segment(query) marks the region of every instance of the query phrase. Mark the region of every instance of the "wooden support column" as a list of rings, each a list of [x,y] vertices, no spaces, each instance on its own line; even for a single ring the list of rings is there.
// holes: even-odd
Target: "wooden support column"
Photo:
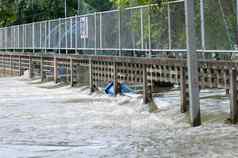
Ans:
[[[181,67],[180,70],[180,108],[182,113],[184,113],[188,111],[189,107],[189,103],[188,88],[186,82],[186,71],[184,67]]]
[[[19,67],[18,65],[19,72],[19,76],[21,76],[21,56],[19,56]]]
[[[42,56],[41,55],[40,62],[40,68],[41,82],[45,81],[44,80],[44,67],[43,63],[44,65],[44,60]]]
[[[118,92],[118,87],[117,74],[117,63],[115,62],[113,62],[113,77],[114,85],[113,83],[114,88],[113,86],[114,90],[114,96],[117,96]]]
[[[53,60],[54,64],[54,73],[53,71],[54,75],[53,73],[54,82],[57,83],[57,59],[58,58],[54,57],[54,62]]]
[[[93,76],[93,62],[91,58],[89,60],[89,78],[90,92],[94,92],[95,88],[94,90]]]
[[[73,83],[74,85],[73,80],[73,60],[71,56],[70,61],[70,84],[73,88]]]
[[[12,55],[10,55],[9,59],[10,57],[10,76],[14,76],[13,71],[12,59]]]
[[[148,102],[148,85],[147,82],[148,84],[147,77],[147,65],[145,64],[143,64],[143,100],[144,104],[147,104]]]
[[[238,109],[237,94],[237,71],[236,69],[232,69],[230,73],[230,111],[231,119],[231,123],[236,124],[238,119]]]
[[[32,62],[32,57],[33,56],[29,55],[29,64],[28,62],[29,69],[28,67],[29,71],[29,78],[31,79],[33,76],[33,71],[32,73],[33,69]]]
[[[5,56],[2,57],[3,63],[3,75],[6,76],[6,61],[5,63],[6,59],[5,61]]]

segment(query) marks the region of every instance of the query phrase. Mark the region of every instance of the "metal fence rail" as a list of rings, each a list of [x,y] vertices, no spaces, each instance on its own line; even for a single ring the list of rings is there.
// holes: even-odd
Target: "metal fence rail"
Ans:
[[[82,50],[89,52],[96,55],[104,51],[114,52],[118,55],[122,55],[122,52],[142,52],[149,56],[161,51],[170,52],[186,52],[185,14],[184,9],[184,0],[177,0],[163,5],[159,7],[155,5],[149,5],[123,9],[88,14],[33,23],[0,28],[0,50],[13,51],[33,51],[42,50],[46,51],[51,50],[59,52],[77,51]],[[235,27],[233,22],[230,26],[226,20],[232,17],[237,17],[236,13],[229,15],[225,15],[224,10],[220,4],[226,0],[209,0],[204,3],[196,3],[196,16],[200,16],[200,21],[196,21],[197,39],[197,44],[198,52],[236,52],[235,39],[236,30],[231,28]],[[208,9],[212,9],[218,15],[215,15],[217,19],[213,22],[209,21],[211,11]],[[220,28],[216,29],[218,24]],[[212,26],[215,30],[211,30]]]

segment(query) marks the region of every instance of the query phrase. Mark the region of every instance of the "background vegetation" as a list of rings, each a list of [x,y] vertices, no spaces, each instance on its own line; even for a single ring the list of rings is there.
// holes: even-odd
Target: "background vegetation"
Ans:
[[[235,43],[238,43],[236,39],[236,15],[235,0],[205,0],[206,41],[206,43],[209,49],[228,49],[235,47]],[[4,27],[6,26],[26,23],[57,18],[64,17],[64,0],[0,0],[0,27]],[[117,8],[125,8],[123,7],[155,3],[160,4],[164,1],[172,1],[170,0],[80,0],[80,14],[97,11],[102,11]],[[158,37],[161,38],[160,43],[162,45],[169,42],[162,40],[164,36],[167,36],[166,32],[168,28],[162,27],[168,24],[166,18],[167,11],[167,7],[157,7],[150,12],[153,21],[158,23],[151,26],[153,30],[152,41],[154,37],[156,42],[158,41]],[[183,33],[184,29],[184,11],[183,6],[175,6],[171,8],[173,35],[173,39],[178,41],[178,43],[184,43],[185,37]],[[78,14],[77,7],[77,0],[67,0],[67,16]],[[196,4],[196,29],[199,34],[200,31],[199,0],[195,0]],[[138,24],[132,21],[135,25],[130,27],[135,27],[134,30],[137,30]],[[200,46],[200,36],[198,33],[198,43]],[[125,22],[124,25],[128,25]],[[177,47],[176,44],[173,46]]]

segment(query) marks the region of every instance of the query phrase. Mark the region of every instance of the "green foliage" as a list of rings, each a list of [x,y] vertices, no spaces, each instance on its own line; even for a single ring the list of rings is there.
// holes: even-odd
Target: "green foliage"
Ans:
[[[13,4],[12,6],[12,1],[10,0],[3,0],[1,1],[0,2],[0,26],[5,26],[10,24],[15,21],[16,17],[14,8],[16,7]]]
[[[168,0],[80,0],[80,14],[84,14],[89,12],[109,10],[115,8],[121,8],[122,18],[126,14],[123,8],[133,6],[158,3],[159,5],[150,7],[150,8],[144,11],[144,41],[148,40],[149,36],[149,31],[151,28],[151,39],[152,47],[163,48],[168,46],[168,28],[167,5],[160,5]],[[229,49],[233,48],[237,38],[235,33],[237,29],[235,11],[235,0],[206,0],[205,3],[206,41],[207,49]],[[0,0],[0,27],[2,27],[17,24],[29,23],[33,21],[38,21],[57,18],[64,17],[64,0]],[[172,34],[173,48],[185,48],[185,20],[183,3],[174,5],[171,5],[171,16]],[[123,27],[135,34],[140,33],[140,12],[138,11],[122,22]],[[195,1],[196,17],[196,29],[198,42],[197,46],[201,47],[200,26],[199,1]],[[77,14],[77,0],[67,0],[67,16],[72,16]],[[135,41],[138,48],[141,45],[140,40]],[[148,17],[150,17],[151,25],[148,24]],[[219,5],[219,1],[221,2],[222,8]]]

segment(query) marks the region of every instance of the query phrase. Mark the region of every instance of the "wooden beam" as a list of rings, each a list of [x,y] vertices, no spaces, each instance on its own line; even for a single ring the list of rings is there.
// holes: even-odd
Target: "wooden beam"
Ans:
[[[53,73],[54,82],[57,83],[57,59],[54,55],[54,62],[53,60],[54,64],[54,73],[53,71],[54,75]]]
[[[188,88],[186,84],[186,71],[184,67],[181,67],[180,70],[180,108],[182,113],[184,113],[188,111],[189,101],[188,94],[187,92]]]
[[[144,104],[147,104],[148,102],[148,87],[147,72],[147,65],[145,64],[143,64],[143,100]]]
[[[73,82],[73,76],[74,78],[73,74],[74,70],[73,72],[73,60],[71,56],[70,61],[70,84],[72,88],[74,83]]]
[[[231,110],[230,108],[231,122],[234,124],[236,124],[238,119],[238,109],[237,94],[237,70],[235,69],[231,69],[230,74],[230,106]]]

